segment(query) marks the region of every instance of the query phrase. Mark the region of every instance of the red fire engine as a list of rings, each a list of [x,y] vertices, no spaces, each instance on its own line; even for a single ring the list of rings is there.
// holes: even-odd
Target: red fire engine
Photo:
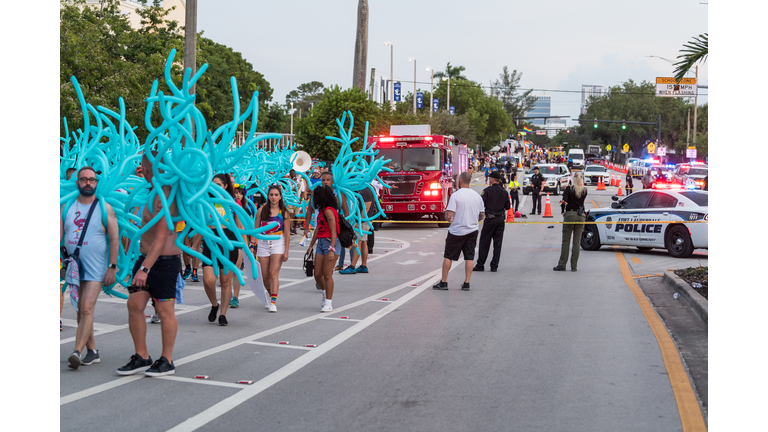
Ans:
[[[390,135],[370,137],[368,143],[376,143],[374,148],[379,151],[377,158],[381,157],[392,160],[386,165],[394,172],[382,172],[379,177],[391,187],[382,191],[381,204],[388,219],[417,219],[427,215],[438,221],[445,221],[445,211],[457,177],[460,173],[468,170],[468,150],[466,145],[452,136],[431,135],[429,125],[406,125],[404,126],[391,126]]]

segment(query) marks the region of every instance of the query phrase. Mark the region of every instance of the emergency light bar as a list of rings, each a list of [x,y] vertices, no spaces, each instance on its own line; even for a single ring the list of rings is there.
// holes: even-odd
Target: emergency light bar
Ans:
[[[394,142],[395,140],[395,138],[391,137],[384,137],[379,140],[381,142]]]

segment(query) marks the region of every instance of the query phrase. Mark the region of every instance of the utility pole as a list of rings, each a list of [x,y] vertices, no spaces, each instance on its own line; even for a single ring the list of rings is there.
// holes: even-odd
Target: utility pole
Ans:
[[[430,106],[429,110],[430,114],[430,118],[432,118],[434,97],[433,80],[434,76],[434,72],[433,68],[428,68],[429,71],[430,69],[431,75],[431,79],[430,77],[431,82],[430,87]]]
[[[191,68],[190,78],[194,76],[196,72],[196,52],[197,6],[197,0],[186,0],[185,23],[184,48],[184,68]],[[193,137],[196,137],[196,130],[194,124],[194,120],[191,123],[191,132]],[[189,89],[190,95],[195,94],[196,84]]]
[[[417,61],[414,57],[413,59],[414,65],[414,80],[413,101],[413,108],[414,116],[418,115],[417,114],[416,107],[416,84],[417,76],[416,65]]]
[[[687,123],[687,132],[686,147],[688,147],[690,140],[690,109],[688,110]]]
[[[693,133],[694,131],[693,138],[693,146],[695,147],[696,143],[697,131],[697,106],[698,84],[698,65],[696,65],[696,77],[697,89],[696,94],[694,100],[694,118]]]

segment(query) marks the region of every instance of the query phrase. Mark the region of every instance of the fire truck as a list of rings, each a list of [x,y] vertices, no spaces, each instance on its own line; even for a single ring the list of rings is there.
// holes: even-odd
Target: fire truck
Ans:
[[[391,187],[382,191],[381,204],[388,219],[394,220],[411,219],[420,219],[427,216],[437,221],[445,221],[445,210],[459,174],[468,170],[469,162],[469,151],[466,144],[453,136],[437,135],[431,134],[430,125],[392,125],[389,135],[369,137],[368,145],[375,143],[374,149],[378,150],[378,157],[391,160],[387,165],[393,172],[382,172],[379,177]]]

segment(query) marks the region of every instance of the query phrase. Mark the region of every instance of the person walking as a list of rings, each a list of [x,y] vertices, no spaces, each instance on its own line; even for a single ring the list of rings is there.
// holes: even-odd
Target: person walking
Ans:
[[[369,234],[363,233],[361,237],[358,240],[358,247],[360,251],[360,254],[357,253],[357,249],[351,246],[351,262],[349,266],[338,273],[345,274],[369,273],[369,270],[367,266],[368,260],[368,242]],[[362,199],[361,206],[362,204],[361,213],[364,208],[366,216],[369,215],[374,197],[373,192],[367,187],[365,187],[359,191],[359,193]],[[369,222],[362,222],[362,231],[372,231]],[[360,267],[356,268],[358,258],[362,258]]]
[[[565,271],[569,253],[569,248],[571,248],[571,237],[572,235],[571,268],[572,273],[577,271],[577,264],[579,256],[581,236],[584,228],[584,224],[577,224],[574,222],[584,222],[586,218],[584,204],[587,194],[587,190],[583,182],[583,176],[581,172],[577,172],[573,174],[572,181],[573,185],[567,187],[563,193],[563,198],[561,202],[561,211],[564,217],[562,240],[561,252],[559,261],[557,266],[552,269],[555,271]]]
[[[77,172],[76,183],[79,193],[77,199],[63,215],[63,205],[60,211],[60,243],[62,240],[68,256],[75,258],[79,266],[77,280],[72,282],[67,274],[66,279],[70,284],[70,290],[77,293],[77,327],[74,350],[68,359],[68,368],[77,369],[81,365],[90,365],[100,362],[100,356],[95,347],[95,340],[93,327],[95,305],[104,285],[110,285],[115,282],[119,243],[118,234],[118,223],[112,206],[106,203],[107,225],[104,224],[100,205],[96,199],[95,193],[98,183],[95,170],[87,165]],[[87,351],[84,357],[80,355],[87,347]]]
[[[127,364],[117,369],[117,375],[131,375],[141,372],[148,376],[162,376],[175,374],[172,353],[177,333],[177,322],[174,310],[178,281],[181,277],[181,250],[176,244],[177,234],[161,221],[143,233],[140,238],[140,256],[135,263],[132,273],[132,283],[127,289],[129,293],[127,303],[129,326],[135,351]],[[162,345],[161,357],[153,363],[148,351],[146,341],[146,323],[144,311],[150,298],[155,300],[155,308],[160,318]],[[163,204],[159,196],[155,195],[153,202],[144,205],[141,214],[143,227],[152,220],[156,212],[150,213],[151,209],[161,209]],[[142,159],[142,166],[147,182],[152,185],[153,174],[152,165],[145,154]],[[171,216],[175,217],[179,214],[175,199],[169,203]],[[171,191],[171,186],[164,186],[159,193],[164,193],[167,201]]]
[[[514,206],[514,210],[516,213],[519,209],[519,201],[520,203],[519,194],[520,184],[517,180],[518,175],[515,170],[510,176],[511,179],[508,185],[509,193],[511,202]]]
[[[432,286],[436,290],[448,290],[447,279],[453,261],[457,261],[462,253],[465,261],[465,281],[460,288],[465,291],[470,291],[470,280],[472,272],[475,249],[477,242],[479,220],[481,222],[485,218],[483,198],[469,187],[471,180],[467,172],[459,174],[458,181],[459,189],[451,195],[445,214],[446,220],[451,221],[446,238],[441,281]]]
[[[333,270],[337,257],[336,253],[342,248],[338,239],[339,228],[338,202],[330,186],[325,186],[316,187],[313,193],[313,207],[318,210],[317,221],[317,226],[313,233],[313,237],[309,245],[309,251],[316,243],[314,275],[317,285],[323,294],[321,312],[333,312],[332,299],[334,291]]]
[[[539,171],[539,167],[534,165],[534,174],[530,179],[532,190],[531,190],[533,206],[532,210],[530,214],[532,215],[536,214],[538,205],[538,215],[541,215],[541,194],[543,191],[545,183],[545,179],[543,175]]]
[[[278,240],[258,240],[257,253],[262,273],[264,285],[271,298],[268,306],[269,312],[277,312],[276,304],[279,288],[279,273],[283,262],[287,261],[289,256],[290,234],[289,226],[285,223],[289,220],[289,213],[283,200],[282,189],[277,185],[271,185],[268,191],[268,203],[256,214],[255,227],[263,227],[275,221],[279,226],[263,233],[266,235],[278,235],[282,237]]]
[[[631,194],[633,191],[633,179],[631,173],[627,172],[627,174],[625,180],[625,191],[627,196]]]
[[[493,256],[490,263],[490,268],[491,272],[496,272],[499,266],[501,250],[505,225],[505,217],[506,211],[510,209],[510,201],[506,192],[500,185],[501,176],[497,171],[491,174],[491,186],[484,189],[481,195],[484,206],[485,219],[480,237],[479,254],[477,261],[473,271],[484,271],[484,264],[487,258],[491,243],[493,239]]]

